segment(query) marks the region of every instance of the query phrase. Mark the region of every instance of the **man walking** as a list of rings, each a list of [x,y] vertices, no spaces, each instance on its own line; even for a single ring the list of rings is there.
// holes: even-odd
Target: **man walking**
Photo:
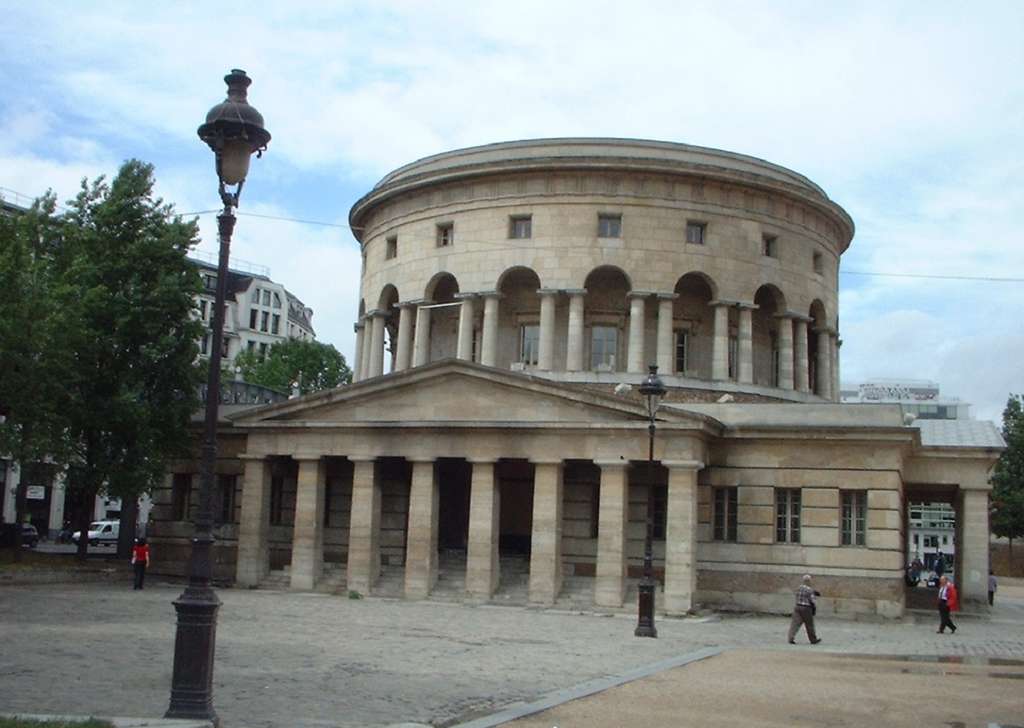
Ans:
[[[814,624],[814,615],[816,611],[815,598],[818,594],[811,586],[811,577],[808,573],[802,577],[802,584],[796,589],[796,600],[788,635],[788,644],[796,644],[794,639],[802,624],[805,628],[810,644],[819,644],[822,640],[817,637]]]
[[[954,634],[957,629],[956,625],[951,620],[950,613],[958,609],[958,599],[955,587],[944,575],[939,579],[938,608],[940,619],[940,624],[937,633],[943,633],[947,625]]]

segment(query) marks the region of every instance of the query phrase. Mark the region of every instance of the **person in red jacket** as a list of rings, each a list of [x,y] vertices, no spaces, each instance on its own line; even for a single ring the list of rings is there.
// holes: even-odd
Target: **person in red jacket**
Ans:
[[[956,625],[952,621],[950,616],[952,612],[959,610],[958,595],[955,587],[944,575],[939,579],[938,608],[940,619],[940,624],[937,633],[943,633],[947,626],[951,629],[951,633],[955,633],[957,629]]]
[[[134,590],[142,590],[144,581],[145,572],[149,563],[150,555],[150,550],[145,538],[138,538],[132,552],[132,557],[131,562],[134,568]]]

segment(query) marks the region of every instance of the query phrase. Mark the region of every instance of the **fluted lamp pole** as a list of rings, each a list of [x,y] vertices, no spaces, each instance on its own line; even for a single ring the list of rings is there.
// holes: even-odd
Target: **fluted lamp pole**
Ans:
[[[649,368],[649,374],[640,386],[638,391],[644,399],[649,419],[648,430],[647,497],[646,522],[643,563],[643,574],[638,593],[638,622],[634,634],[638,637],[658,637],[654,619],[655,601],[655,583],[653,577],[654,489],[654,460],[655,416],[666,389],[657,373],[658,367],[652,364]]]
[[[200,472],[199,509],[194,525],[187,587],[174,603],[177,614],[177,625],[170,704],[165,717],[172,718],[207,720],[219,726],[219,719],[213,706],[212,687],[217,617],[220,601],[212,588],[213,496],[217,447],[216,442],[224,317],[230,241],[236,219],[232,209],[238,206],[240,193],[248,172],[251,155],[261,156],[271,138],[258,111],[247,103],[247,88],[252,82],[243,70],[233,69],[224,79],[228,87],[227,99],[210,110],[203,125],[198,128],[198,135],[214,152],[223,210],[218,216],[219,256],[212,327],[212,349],[210,353],[206,395],[205,423]]]

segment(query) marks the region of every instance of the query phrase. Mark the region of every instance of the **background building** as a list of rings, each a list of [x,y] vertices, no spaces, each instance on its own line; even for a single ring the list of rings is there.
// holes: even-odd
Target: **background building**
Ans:
[[[865,404],[893,403],[900,404],[904,412],[911,415],[916,419],[937,419],[958,420],[971,419],[970,405],[956,397],[942,395],[938,383],[926,380],[875,379],[870,381],[856,385],[856,389],[842,389],[840,395],[840,402],[852,404]]]

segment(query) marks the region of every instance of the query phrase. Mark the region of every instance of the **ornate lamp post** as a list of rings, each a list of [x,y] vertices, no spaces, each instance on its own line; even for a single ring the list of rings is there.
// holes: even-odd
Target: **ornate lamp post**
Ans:
[[[655,584],[652,573],[653,556],[654,506],[653,462],[655,430],[655,417],[662,398],[666,394],[666,389],[657,374],[658,366],[650,365],[648,375],[639,388],[640,394],[644,397],[649,419],[648,432],[649,436],[648,477],[648,492],[646,516],[646,529],[644,547],[643,574],[638,593],[638,621],[634,636],[657,638],[657,632],[654,622],[655,592]]]
[[[174,603],[177,614],[177,627],[170,703],[166,718],[207,719],[220,725],[212,703],[212,684],[217,611],[221,603],[211,586],[211,549],[213,542],[213,486],[216,456],[216,431],[220,393],[220,368],[230,241],[236,219],[232,209],[237,206],[253,152],[260,156],[270,140],[260,113],[247,103],[247,89],[251,82],[243,70],[233,69],[225,78],[228,88],[227,99],[210,110],[197,135],[214,150],[220,194],[224,207],[218,217],[219,255],[206,400],[204,439],[202,447],[198,514],[194,524],[188,586]]]

